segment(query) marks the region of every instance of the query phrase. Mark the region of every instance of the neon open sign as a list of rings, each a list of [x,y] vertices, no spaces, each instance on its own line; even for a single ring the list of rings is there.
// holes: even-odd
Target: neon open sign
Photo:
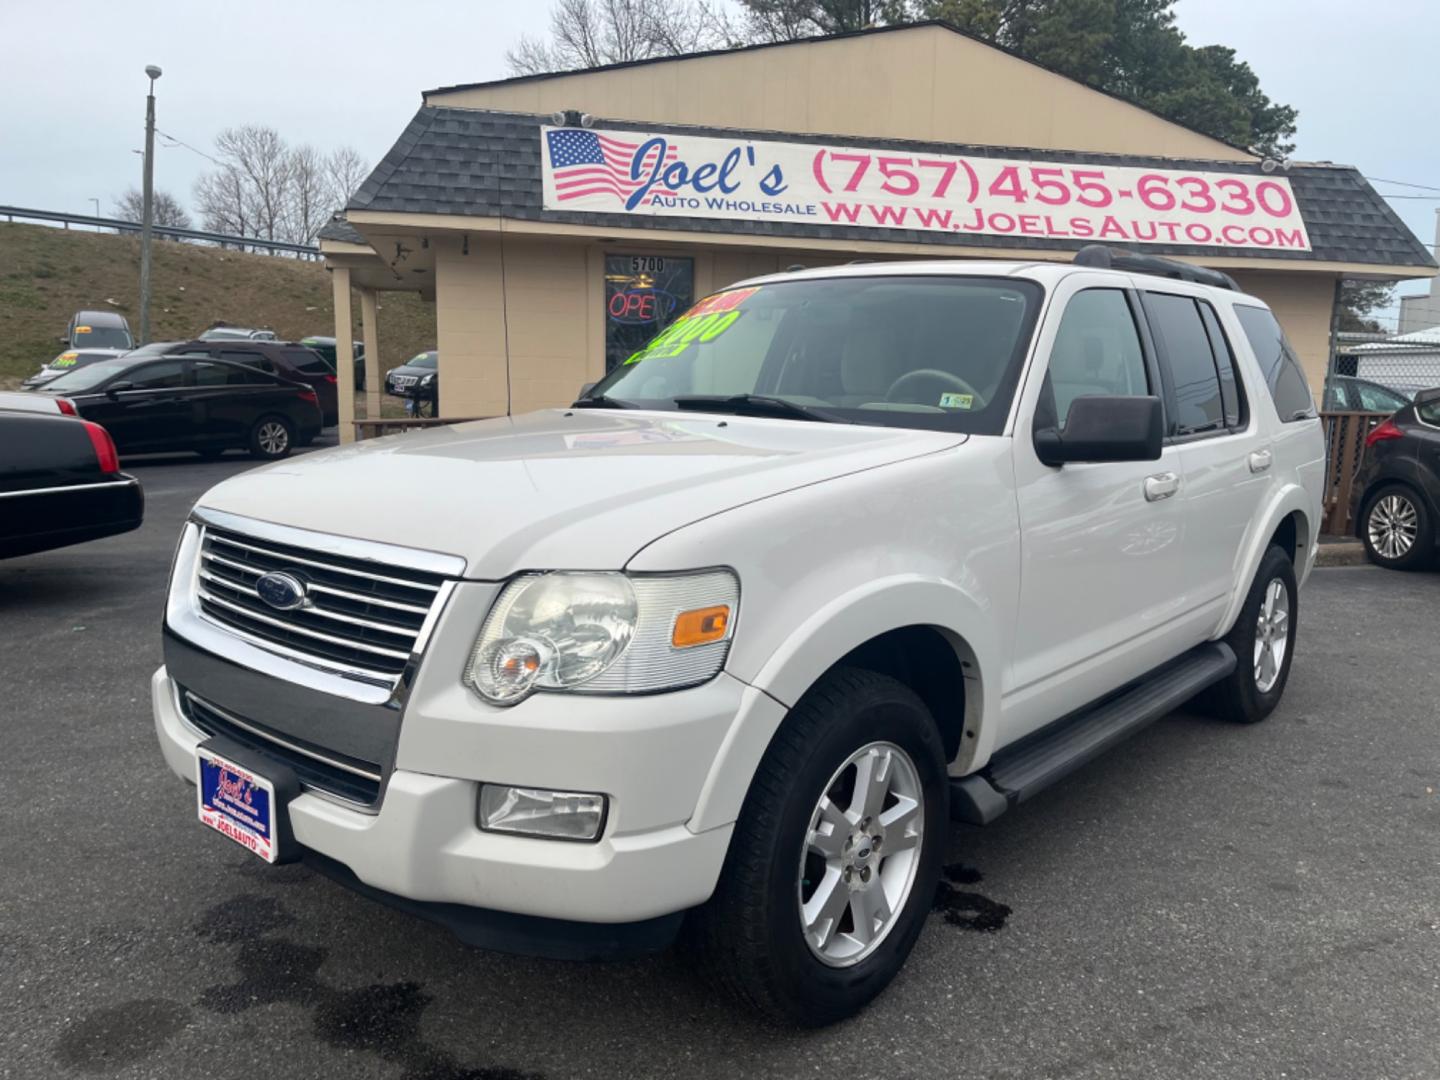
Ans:
[[[646,287],[626,289],[616,292],[609,298],[607,305],[609,317],[615,322],[626,325],[642,325],[660,322],[669,317],[677,307],[677,298],[670,293],[659,289]]]

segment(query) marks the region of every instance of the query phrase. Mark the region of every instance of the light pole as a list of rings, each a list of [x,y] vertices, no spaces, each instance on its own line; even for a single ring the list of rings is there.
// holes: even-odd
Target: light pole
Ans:
[[[147,96],[143,186],[142,243],[140,277],[140,315],[139,344],[149,343],[149,319],[152,229],[153,225],[153,158],[155,119],[154,81],[162,76],[162,69],[155,65],[147,65],[144,70],[150,81],[149,91]]]

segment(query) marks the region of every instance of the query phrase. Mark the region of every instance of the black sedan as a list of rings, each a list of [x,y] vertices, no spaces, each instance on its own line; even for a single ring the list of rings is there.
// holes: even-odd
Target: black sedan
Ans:
[[[1432,563],[1440,537],[1436,524],[1440,517],[1440,388],[1420,392],[1414,401],[1374,428],[1366,438],[1366,452],[1352,489],[1352,518],[1357,536],[1363,541],[1368,557],[1379,566],[1395,569],[1419,569]]]
[[[215,359],[172,355],[163,357],[122,358],[101,362],[53,380],[40,391],[70,399],[80,417],[102,424],[109,431],[122,454],[174,450],[194,450],[205,456],[217,456],[230,448],[244,448],[260,459],[280,459],[319,434],[321,417],[315,390],[243,365]]]
[[[143,522],[144,497],[139,480],[120,472],[115,446],[102,426],[65,415],[0,409],[0,559],[59,547],[133,530]]]

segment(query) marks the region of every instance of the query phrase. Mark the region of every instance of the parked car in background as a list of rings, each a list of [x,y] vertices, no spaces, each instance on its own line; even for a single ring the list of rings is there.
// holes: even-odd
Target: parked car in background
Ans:
[[[321,336],[308,336],[301,339],[298,344],[314,349],[324,357],[338,375],[336,341],[333,337]],[[354,383],[356,391],[365,389],[365,358],[363,342],[352,342]]]
[[[261,460],[286,457],[294,447],[311,441],[320,430],[321,416],[314,389],[247,366],[202,356],[173,355],[155,359],[123,357],[98,363],[57,379],[41,391],[70,399],[80,417],[104,425],[122,454],[174,450],[194,450],[205,456],[217,456],[230,448],[244,448]]]
[[[96,310],[83,310],[75,313],[69,321],[65,334],[60,337],[60,343],[66,349],[111,348],[127,350],[135,345],[127,320],[121,315],[112,311]]]
[[[120,471],[116,449],[105,428],[95,423],[64,415],[14,410],[0,404],[0,559],[56,548],[133,530],[142,523],[144,504],[140,481]]]
[[[1369,559],[1379,566],[1400,570],[1421,569],[1433,563],[1440,538],[1436,523],[1440,521],[1440,387],[1420,392],[1415,400],[1375,427],[1367,436],[1364,457],[1352,485],[1351,518],[1356,536],[1362,541]]]
[[[1333,375],[1325,382],[1323,410],[1328,411],[1359,411],[1391,413],[1408,405],[1414,396],[1398,388],[1394,388],[1353,376]]]
[[[277,336],[273,330],[262,328],[249,328],[218,325],[206,330],[198,337],[202,340],[212,341],[225,340],[242,340],[271,341],[276,340]]]
[[[43,386],[69,371],[84,367],[101,360],[109,360],[125,354],[128,350],[113,348],[87,348],[63,352],[41,367],[39,371],[22,382],[22,389],[33,390]]]
[[[438,350],[433,349],[419,353],[404,364],[388,371],[385,378],[385,393],[407,399],[407,409],[417,415],[434,415],[438,401]]]
[[[198,818],[268,861],[301,859],[372,897],[445,922],[475,945],[580,957],[662,948],[686,923],[701,967],[745,1004],[792,1023],[824,1025],[856,1012],[894,978],[928,921],[955,819],[986,824],[1197,695],[1217,718],[1258,723],[1280,704],[1296,650],[1299,589],[1315,562],[1326,466],[1323,433],[1303,371],[1272,312],[1222,273],[1087,247],[1073,264],[949,260],[830,267],[745,281],[700,301],[571,406],[381,439],[227,480],[199,498],[178,544],[151,703],[167,765],[199,790]],[[1190,782],[1222,783],[1204,760]]]
[[[307,385],[314,391],[321,408],[323,425],[328,426],[338,423],[338,404],[337,381],[331,366],[317,351],[303,345],[261,340],[220,340],[203,338],[172,346],[169,352],[209,356],[218,359],[242,364],[296,383]]]

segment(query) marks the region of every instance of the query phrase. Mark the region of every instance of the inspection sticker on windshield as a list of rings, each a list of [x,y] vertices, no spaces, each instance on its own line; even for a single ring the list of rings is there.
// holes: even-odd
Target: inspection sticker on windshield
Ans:
[[[197,792],[200,821],[238,843],[268,862],[275,863],[277,856],[274,816],[275,792],[272,782],[199,746],[197,750],[198,779]]]
[[[973,405],[973,395],[960,393],[949,392],[941,394],[939,402],[940,407],[967,410],[971,409]]]

